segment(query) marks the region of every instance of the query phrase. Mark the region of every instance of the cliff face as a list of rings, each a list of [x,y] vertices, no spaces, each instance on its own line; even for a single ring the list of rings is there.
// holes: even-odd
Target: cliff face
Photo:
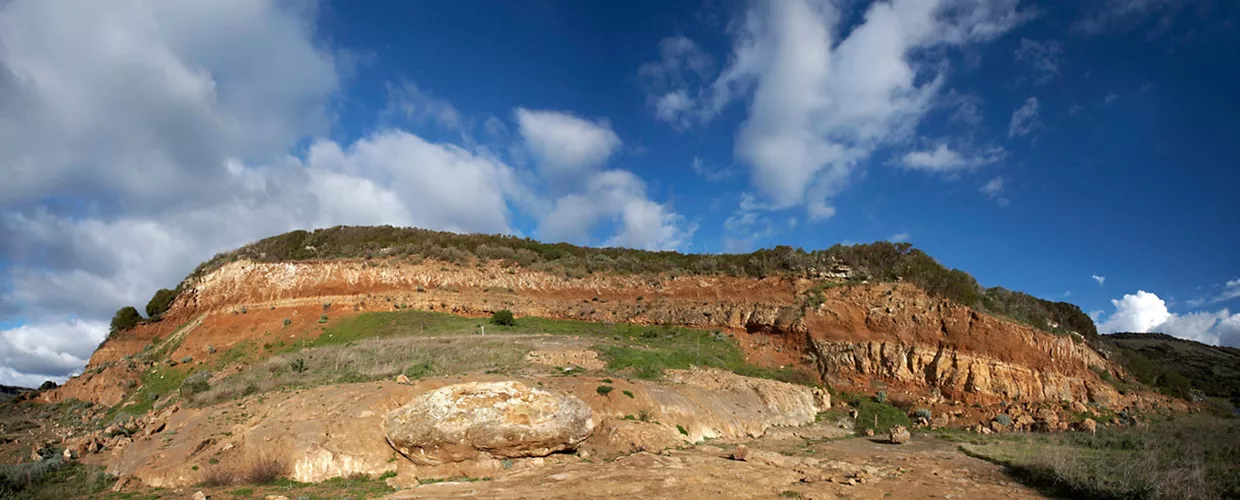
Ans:
[[[393,260],[260,263],[240,259],[188,283],[163,321],[116,335],[95,352],[85,376],[75,378],[50,398],[74,397],[114,404],[113,388],[133,376],[124,357],[141,352],[153,339],[175,334],[183,339],[166,359],[176,359],[260,335],[267,324],[292,314],[315,314],[328,301],[332,317],[401,307],[476,315],[507,308],[517,314],[594,321],[681,325],[725,330],[735,335],[751,360],[764,364],[812,366],[828,384],[869,387],[878,382],[919,394],[972,402],[1025,401],[1071,401],[1118,405],[1123,399],[1090,368],[1116,369],[1078,338],[1053,335],[932,297],[912,285],[897,283],[841,285],[824,288],[823,282],[791,278],[754,279],[719,276],[625,275],[598,274],[574,278],[494,263],[462,266],[427,260],[416,263]]]

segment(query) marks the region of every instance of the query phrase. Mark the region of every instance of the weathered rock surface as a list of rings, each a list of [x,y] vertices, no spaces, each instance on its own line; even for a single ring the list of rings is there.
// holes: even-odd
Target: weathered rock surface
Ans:
[[[889,441],[894,444],[903,444],[907,442],[911,439],[911,435],[907,428],[903,426],[893,426],[889,432]]]
[[[480,457],[498,458],[538,457],[565,450],[572,450],[589,436],[593,428],[590,407],[576,397],[531,387],[516,381],[476,382],[447,386],[419,396],[407,405],[388,414],[384,421],[384,432],[391,446],[417,464],[430,465],[476,459]]]

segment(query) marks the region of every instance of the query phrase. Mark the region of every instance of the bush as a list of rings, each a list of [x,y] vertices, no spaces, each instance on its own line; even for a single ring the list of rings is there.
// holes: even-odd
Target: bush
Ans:
[[[292,321],[290,318],[284,318],[282,323],[284,327],[291,325]]]
[[[887,393],[884,391],[880,391],[875,394],[874,401],[880,404],[885,404],[887,400]]]
[[[161,289],[155,292],[155,293],[146,306],[145,310],[149,318],[156,318],[160,316],[169,309],[179,294],[176,290]]]
[[[1005,427],[1011,427],[1013,423],[1011,417],[1006,414],[998,414],[994,419],[994,421]]]
[[[929,420],[932,418],[932,414],[931,410],[924,408],[920,408],[915,410],[914,414],[915,418]]]
[[[301,358],[298,358],[290,362],[290,368],[293,372],[298,373],[302,373],[307,370],[307,366],[305,360]]]
[[[139,324],[143,319],[137,310],[132,306],[126,306],[119,309],[115,314],[111,321],[110,328],[110,334],[131,329]]]
[[[611,386],[605,385],[601,385],[596,388],[596,392],[601,395],[606,396],[615,389]]]
[[[43,391],[57,388],[58,386],[54,381],[48,380],[39,385],[39,391]]]
[[[322,314],[319,320],[319,324],[323,324],[327,323],[328,319],[328,315],[326,314]]]
[[[490,321],[493,324],[501,326],[516,326],[516,321],[512,312],[506,309],[494,312]]]
[[[197,394],[203,393],[210,389],[209,380],[211,377],[211,373],[207,371],[199,371],[188,377],[183,381],[180,389],[180,393],[183,398],[189,398]]]

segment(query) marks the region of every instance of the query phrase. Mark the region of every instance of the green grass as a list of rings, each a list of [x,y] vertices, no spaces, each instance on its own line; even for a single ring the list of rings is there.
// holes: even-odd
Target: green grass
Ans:
[[[855,422],[855,431],[858,436],[864,435],[867,428],[872,430],[878,435],[888,432],[892,427],[899,426],[911,427],[911,422],[906,413],[902,410],[886,402],[881,403],[866,395],[842,392],[835,397],[846,402],[858,412]]]
[[[956,432],[938,433],[940,437],[964,443],[960,448],[967,454],[1006,466],[1020,480],[1053,494],[1069,497],[1109,499],[1240,498],[1240,420],[1202,415],[1187,415],[1142,426],[1119,428],[1100,428],[1096,434],[1084,433],[973,435]]]
[[[82,464],[78,462],[66,462],[58,458],[8,465],[0,465],[0,498],[20,498],[34,500],[59,500],[67,498],[78,498],[105,492],[112,484],[114,478],[106,474],[102,467]]]
[[[435,478],[419,479],[419,484],[421,485],[434,484],[448,482],[472,482],[489,481],[492,479],[487,477],[477,478],[462,476],[453,476],[455,477],[441,478]]]
[[[142,375],[142,380],[138,390],[126,398],[109,412],[107,421],[115,421],[124,419],[131,416],[141,415],[150,411],[156,402],[175,396],[185,379],[190,374],[191,370],[171,368],[161,365],[157,365]],[[159,400],[153,400],[151,395],[157,395]],[[126,406],[127,401],[133,403]]]

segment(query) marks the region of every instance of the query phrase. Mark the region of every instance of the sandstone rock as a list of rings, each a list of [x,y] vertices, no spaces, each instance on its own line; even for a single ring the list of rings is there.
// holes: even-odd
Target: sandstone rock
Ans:
[[[290,499],[286,496],[282,495],[267,495],[264,500],[288,500]]]
[[[78,458],[78,454],[74,450],[70,449],[63,449],[62,456],[64,461],[69,461]]]
[[[1097,424],[1094,420],[1090,418],[1085,418],[1079,425],[1080,430],[1092,433],[1096,433],[1097,428]]]
[[[907,442],[911,439],[911,435],[907,429],[903,426],[896,426],[891,428],[889,435],[889,441],[894,444],[902,444]]]
[[[201,491],[197,491],[192,495],[192,500],[209,500],[210,497]]]
[[[545,456],[555,452],[573,449],[590,435],[593,428],[590,408],[578,398],[528,386],[516,381],[452,384],[419,396],[410,403],[388,414],[383,425],[384,433],[391,446],[417,464],[432,465],[482,458],[512,458]]]
[[[605,451],[628,454],[645,451],[656,453],[678,445],[683,441],[682,436],[675,429],[658,424],[623,420],[607,419],[593,433],[590,443]]]
[[[405,375],[404,374],[400,374],[396,377],[395,381],[400,384],[408,385],[411,384],[411,380]]]
[[[874,429],[870,428],[866,428],[865,430],[865,434],[867,437],[871,437],[875,435]]]

